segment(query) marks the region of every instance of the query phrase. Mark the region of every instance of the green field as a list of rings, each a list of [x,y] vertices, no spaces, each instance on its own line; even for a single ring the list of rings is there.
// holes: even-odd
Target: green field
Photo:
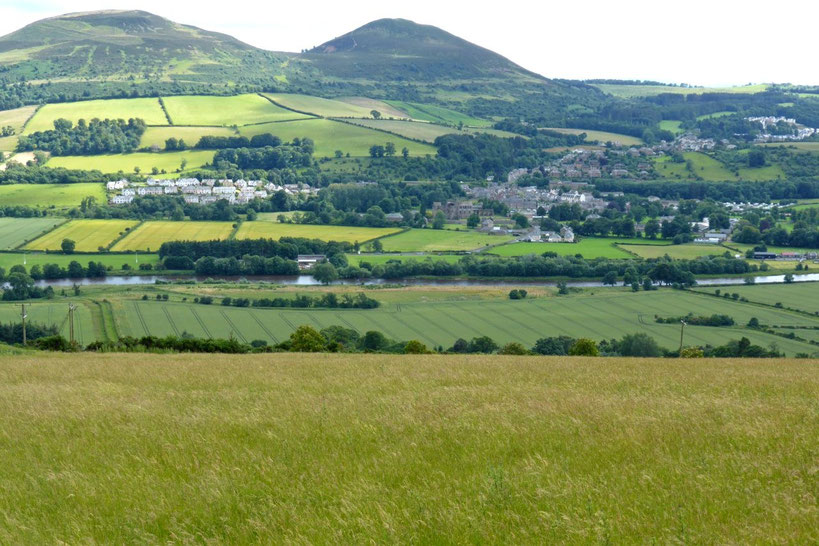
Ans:
[[[635,146],[644,144],[642,139],[626,135],[608,132],[582,129],[552,128],[544,128],[542,129],[563,134],[578,135],[585,133],[587,142],[599,141],[602,145],[609,141],[624,146]]]
[[[532,255],[540,255],[546,252],[554,252],[561,256],[573,256],[580,253],[586,259],[601,258],[630,258],[633,257],[616,246],[617,239],[607,239],[585,238],[576,243],[519,242],[492,248],[488,252],[492,254],[504,257]]]
[[[143,251],[158,250],[163,242],[174,241],[203,241],[227,239],[233,230],[233,224],[229,222],[203,222],[185,221],[181,222],[167,221],[150,221],[144,223],[112,247],[111,251]]]
[[[682,178],[686,179],[697,177],[707,181],[731,181],[738,180],[737,176],[717,160],[701,152],[687,152],[683,153],[686,163],[673,163],[670,157],[663,157],[655,160],[655,168],[659,174],[666,178]],[[760,169],[746,169],[750,171],[763,171]],[[688,162],[691,166],[691,170],[688,169]],[[750,176],[757,176],[760,174],[753,174]],[[763,176],[767,173],[761,172]]]
[[[167,119],[157,99],[153,98],[134,98],[126,99],[93,100],[77,102],[48,104],[39,109],[26,127],[25,133],[29,134],[34,132],[53,129],[53,122],[57,119],[63,118],[75,122],[80,119],[90,120],[95,118],[102,119],[118,119],[141,118],[149,125],[167,125]]]
[[[769,180],[784,179],[788,177],[780,165],[776,164],[755,168],[739,168],[739,179],[747,181],[767,181]]]
[[[380,228],[294,224],[263,221],[242,222],[236,234],[236,239],[258,239],[263,238],[278,239],[282,237],[298,237],[312,239],[320,239],[326,241],[348,242],[352,243],[356,242],[363,243],[370,240],[399,232],[398,228]]]
[[[814,282],[772,285],[737,286],[722,287],[722,292],[737,293],[751,301],[771,305],[780,303],[785,307],[801,310],[810,313],[819,313],[819,284]],[[712,294],[717,288],[708,287],[696,288],[697,291]]]
[[[115,270],[121,270],[123,265],[127,264],[133,269],[137,270],[140,263],[156,264],[159,260],[158,255],[154,254],[123,255],[106,253],[98,254],[77,254],[67,255],[60,253],[25,252],[0,252],[0,266],[8,271],[13,265],[24,265],[28,268],[34,265],[56,264],[64,268],[68,266],[71,261],[76,261],[84,265],[91,261],[103,263],[107,267],[111,267]]]
[[[167,139],[172,138],[183,139],[189,148],[196,145],[202,136],[233,136],[236,134],[234,130],[226,127],[197,127],[175,126],[168,126],[166,127],[149,127],[144,133],[140,142],[140,147],[145,148],[149,148],[154,145],[164,149],[165,143]]]
[[[10,126],[16,131],[14,135],[6,137],[0,137],[0,152],[5,151],[13,151],[16,146],[19,134],[20,134],[24,125],[36,110],[37,106],[26,106],[10,110],[0,111],[0,127],[5,127]]]
[[[590,84],[608,94],[623,98],[645,97],[668,93],[689,95],[690,94],[719,93],[734,93],[745,94],[760,93],[766,91],[769,85],[762,84],[720,88],[694,87],[661,86],[645,85],[615,84]]]
[[[699,121],[707,119],[711,119],[723,117],[735,114],[737,113],[733,111],[721,111],[713,113],[697,116],[697,120]]]
[[[438,106],[401,101],[390,100],[385,102],[401,111],[405,112],[413,119],[437,123],[453,125],[457,125],[461,123],[468,126],[479,127],[487,127],[493,125],[490,121],[477,118],[452,110]]]
[[[386,102],[381,100],[357,96],[359,97],[341,97],[334,99],[349,104],[355,107],[362,108],[368,113],[374,110],[379,111],[383,118],[405,119],[410,117],[408,113],[391,105]]]
[[[815,462],[817,367],[815,361],[606,359],[467,356],[320,355],[189,355],[49,354],[0,358],[0,426],[4,431],[0,509],[11,524],[0,527],[0,540],[9,544],[94,543],[113,544],[193,542],[220,544],[418,543],[423,544],[676,544],[811,544],[816,543]]]
[[[499,244],[510,241],[512,237],[485,234],[473,231],[462,231],[422,229],[414,229],[382,239],[384,252],[417,252],[466,251],[478,249],[486,246]]]
[[[371,111],[375,108],[368,108],[364,106],[349,103],[338,100],[328,99],[306,95],[275,93],[264,93],[264,96],[268,97],[278,104],[290,109],[308,113],[323,117],[366,118],[371,118]]]
[[[432,123],[395,120],[356,119],[353,123],[366,127],[397,134],[412,139],[433,142],[437,137],[449,134],[476,134],[485,133],[504,138],[509,138],[519,136],[509,132],[486,128],[472,128],[466,127],[462,130]]]
[[[455,254],[438,254],[434,255],[416,254],[397,254],[393,253],[385,254],[380,254],[364,253],[362,254],[347,254],[349,264],[359,266],[362,262],[374,265],[383,265],[388,262],[395,261],[404,263],[428,260],[432,260],[436,262],[443,261],[450,263],[456,263],[464,256]]]
[[[227,126],[253,124],[267,122],[307,118],[308,116],[290,111],[275,105],[268,100],[256,94],[241,95],[224,97],[210,96],[184,96],[164,97],[163,101],[174,125],[200,125]]]
[[[46,218],[6,218],[0,217],[0,250],[9,250],[17,248],[26,243],[35,239],[43,233],[52,229],[64,221],[63,219],[50,217]]]
[[[249,137],[261,133],[271,133],[279,137],[284,141],[290,141],[296,138],[308,137],[315,141],[315,157],[333,157],[336,150],[360,157],[368,157],[371,145],[383,145],[387,142],[393,142],[399,154],[403,147],[407,147],[413,156],[422,156],[427,154],[436,155],[436,150],[433,146],[412,141],[393,135],[347,123],[325,119],[309,119],[309,120],[248,126],[240,128],[241,134]]]
[[[815,141],[809,142],[799,142],[777,143],[771,143],[761,144],[761,146],[768,147],[779,147],[792,148],[798,151],[815,153],[819,153],[819,142]]]
[[[75,183],[71,184],[20,184],[0,185],[0,202],[4,205],[16,205],[43,208],[55,207],[60,208],[79,206],[82,200],[87,197],[94,197],[99,202],[106,202],[106,196],[104,186],[98,183]]]
[[[115,240],[128,230],[140,223],[134,220],[84,220],[73,220],[67,223],[26,245],[26,250],[60,250],[63,239],[69,239],[75,241],[75,250],[79,252],[96,252],[100,248],[106,249]]]
[[[65,298],[65,301],[53,300],[46,301],[42,300],[26,306],[27,320],[33,323],[53,325],[57,327],[61,335],[69,337],[68,308],[69,301],[76,301]],[[80,303],[75,312],[75,339],[82,344],[87,344],[96,340],[98,335],[91,309],[96,306]],[[11,304],[5,303],[0,305],[0,323],[19,322],[20,318],[20,304]],[[0,525],[0,536],[4,533]]]
[[[659,123],[659,128],[670,132],[676,135],[680,134],[685,131],[681,128],[682,122],[678,120],[664,120]]]
[[[48,167],[62,167],[70,169],[95,169],[107,173],[115,173],[121,171],[131,173],[137,166],[143,174],[150,174],[153,168],[171,173],[181,168],[181,163],[184,158],[187,162],[186,170],[196,169],[212,161],[214,154],[213,150],[188,150],[179,152],[144,153],[140,152],[128,154],[116,154],[92,156],[63,156],[51,158],[48,163]]]
[[[639,245],[635,244],[625,245],[622,248],[643,258],[659,258],[667,255],[675,259],[693,259],[701,256],[716,255],[721,255],[727,251],[734,255],[734,252],[721,245],[688,243],[677,245]]]

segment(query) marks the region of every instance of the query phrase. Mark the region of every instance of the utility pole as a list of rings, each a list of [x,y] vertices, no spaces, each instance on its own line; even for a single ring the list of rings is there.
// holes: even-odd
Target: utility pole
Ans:
[[[686,322],[683,320],[681,320],[681,327],[680,346],[679,353],[681,357],[682,355],[683,347],[683,343],[684,327],[686,326]]]
[[[26,320],[27,316],[25,306],[25,304],[21,304],[21,309],[22,331],[22,343],[24,347],[27,343],[26,328]]]
[[[75,306],[72,302],[69,305],[69,330],[70,342],[73,347],[74,344],[74,314]]]

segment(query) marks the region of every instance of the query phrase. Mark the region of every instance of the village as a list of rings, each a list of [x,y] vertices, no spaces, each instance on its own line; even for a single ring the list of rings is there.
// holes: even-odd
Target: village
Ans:
[[[245,204],[257,199],[265,199],[280,191],[292,196],[307,196],[317,194],[318,189],[292,184],[279,185],[256,180],[222,180],[208,179],[200,180],[196,178],[162,179],[148,178],[145,184],[134,184],[124,179],[106,183],[106,189],[109,194],[109,202],[113,205],[123,205],[130,204],[136,196],[161,195],[182,195],[187,204],[211,204],[223,199],[232,204]]]

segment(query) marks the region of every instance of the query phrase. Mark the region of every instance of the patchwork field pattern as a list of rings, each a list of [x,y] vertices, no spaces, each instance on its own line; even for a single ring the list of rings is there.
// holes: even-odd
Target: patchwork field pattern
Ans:
[[[232,222],[204,222],[184,221],[180,222],[168,221],[150,221],[144,223],[112,247],[111,251],[143,251],[158,250],[162,243],[170,241],[196,241],[223,240],[228,238],[234,229]]]
[[[28,244],[25,248],[29,250],[60,250],[63,239],[69,239],[74,241],[76,245],[75,250],[79,252],[97,252],[99,248],[105,249],[128,229],[135,227],[140,222],[133,220],[103,220],[83,219],[81,220],[73,220],[60,226],[56,229]]]
[[[433,123],[393,120],[358,119],[353,122],[361,126],[397,134],[412,139],[421,140],[432,143],[437,137],[449,134],[474,134],[487,133],[495,136],[507,138],[518,136],[513,133],[487,128],[472,128],[466,127],[462,130]]]

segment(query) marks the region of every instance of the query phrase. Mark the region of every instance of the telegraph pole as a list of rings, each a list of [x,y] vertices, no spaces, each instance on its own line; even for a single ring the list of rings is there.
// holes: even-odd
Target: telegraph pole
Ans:
[[[683,343],[684,327],[686,326],[686,322],[683,320],[681,320],[681,327],[680,346],[679,353],[681,357],[682,355],[683,347]]]
[[[21,304],[21,310],[22,332],[22,343],[24,347],[27,343],[26,328],[26,320],[27,316],[25,308],[25,304]]]
[[[74,344],[74,314],[75,306],[72,302],[69,305],[69,330],[70,342],[73,347]]]

